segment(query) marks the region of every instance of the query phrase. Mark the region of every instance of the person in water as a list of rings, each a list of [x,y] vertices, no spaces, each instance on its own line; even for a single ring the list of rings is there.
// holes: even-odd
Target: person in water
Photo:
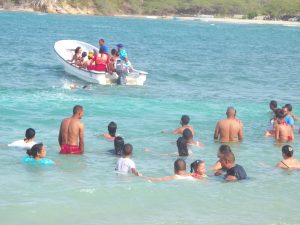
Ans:
[[[121,136],[117,136],[116,138],[115,136],[114,143],[114,154],[118,155],[119,156],[123,155],[124,146],[125,146],[124,140]]]
[[[78,105],[77,105],[73,107],[73,114],[71,117],[63,119],[61,123],[60,128],[58,139],[59,144],[61,149],[60,154],[83,154],[84,152],[84,124],[80,121],[84,114],[84,110],[82,106]]]
[[[243,125],[241,121],[236,118],[236,110],[232,107],[228,107],[226,112],[227,118],[219,121],[218,122],[216,126],[214,134],[214,138],[215,140],[219,140],[221,142],[234,142],[241,141],[243,138]]]
[[[200,179],[205,178],[208,176],[204,173],[206,172],[205,166],[205,162],[201,160],[197,160],[195,161],[190,165],[191,169],[191,175],[193,178]]]
[[[282,108],[285,116],[285,121],[287,124],[292,126],[293,128],[295,124],[295,120],[298,120],[298,117],[293,114],[292,111],[292,106],[291,104],[287,104]]]
[[[275,111],[277,108],[277,101],[273,100],[271,100],[269,104],[269,107],[273,114],[274,115],[275,115]]]
[[[119,159],[117,163],[116,168],[115,170],[119,172],[120,173],[125,173],[123,174],[131,173],[137,176],[142,176],[137,170],[134,162],[131,158],[133,149],[133,146],[130,144],[125,144],[124,146],[123,153],[123,157]]]
[[[286,145],[282,147],[282,154],[283,160],[277,163],[276,167],[282,168],[283,169],[287,169],[291,170],[296,169],[300,169],[300,162],[296,159],[293,156],[293,149],[290,145]]]
[[[222,167],[222,168],[226,170],[226,175],[224,176],[225,180],[229,181],[233,181],[245,179],[247,178],[247,175],[243,167],[237,164],[235,164],[235,157],[233,153],[234,152],[226,152],[220,160]]]
[[[150,177],[146,177],[144,178],[153,181],[166,181],[170,180],[187,179],[193,179],[193,178],[190,173],[189,175],[186,171],[186,162],[182,159],[177,159],[174,163],[174,172],[175,174],[171,176],[167,176],[158,178]]]
[[[24,139],[15,141],[9,144],[8,143],[8,147],[14,147],[27,149],[31,149],[34,144],[35,146],[36,142],[34,141],[35,135],[35,130],[32,128],[28,128],[25,133],[25,137]]]
[[[191,130],[193,135],[195,135],[195,133],[194,129],[190,124],[189,126],[190,118],[188,115],[182,115],[180,122],[181,126],[182,127],[179,127],[172,131],[173,134],[183,134],[183,131],[187,128]],[[162,130],[164,131],[160,131],[163,133],[167,133],[169,131]]]
[[[223,173],[222,166],[220,160],[227,152],[231,152],[231,149],[229,145],[221,145],[218,150],[217,157],[220,159],[213,165],[212,170],[215,170],[217,174],[218,173],[222,174]]]
[[[288,125],[285,121],[285,118],[284,113],[282,109],[276,111],[277,124],[275,128],[275,140],[279,142],[286,142],[293,141],[294,139],[294,135],[292,126]]]
[[[188,147],[194,146],[198,147],[202,147],[204,146],[200,141],[196,141],[192,138],[194,137],[192,131],[188,128],[187,128],[183,130],[182,137],[186,140],[188,145],[190,146]],[[192,153],[190,149],[190,154]]]
[[[177,141],[178,155],[183,157],[188,156],[189,156],[189,153],[187,140],[182,137],[179,137],[177,140]]]
[[[109,141],[114,141],[114,140],[116,136],[117,125],[116,123],[112,121],[112,123],[111,121],[108,125],[108,133],[103,134],[104,137]]]
[[[26,163],[40,165],[55,165],[55,162],[49,159],[45,158],[47,152],[42,142],[37,144],[33,145],[31,149],[27,150],[27,152],[28,156],[24,157],[21,161],[22,163]]]

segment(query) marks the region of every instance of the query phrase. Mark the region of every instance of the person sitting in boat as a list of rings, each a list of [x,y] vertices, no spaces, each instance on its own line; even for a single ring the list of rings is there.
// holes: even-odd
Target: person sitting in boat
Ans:
[[[111,51],[111,55],[110,60],[108,66],[108,72],[112,74],[114,72],[116,72],[116,65],[117,61],[119,58],[119,54],[117,50],[116,49],[112,49]]]
[[[81,64],[82,53],[82,49],[81,47],[77,47],[75,50],[75,54],[73,56],[71,60],[67,60],[72,64],[74,64],[78,66]]]
[[[88,56],[87,64],[86,68],[89,70],[94,70],[95,68],[95,62],[92,62],[92,61],[94,57],[94,52],[93,51],[89,51]]]
[[[87,56],[87,52],[83,51],[85,52],[82,52],[80,63],[79,67],[84,68],[88,67],[87,66],[87,59],[88,61]]]
[[[106,53],[104,53],[104,49],[100,47],[99,54],[95,54],[93,60],[92,60],[90,65],[92,65],[92,63],[95,63],[95,69],[93,70],[100,71],[107,71],[107,67],[109,62],[109,55]]]
[[[120,43],[116,45],[118,50],[119,56],[120,54],[120,59],[124,61],[127,68],[130,73],[130,70],[134,69],[133,68],[129,60],[126,52],[124,48],[122,47],[124,47],[123,44]]]

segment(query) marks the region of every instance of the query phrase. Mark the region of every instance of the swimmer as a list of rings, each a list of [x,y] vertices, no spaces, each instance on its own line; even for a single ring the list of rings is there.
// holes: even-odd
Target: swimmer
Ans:
[[[236,118],[236,112],[235,108],[231,107],[228,107],[226,112],[227,118],[219,121],[218,122],[215,129],[214,138],[215,140],[219,140],[219,142],[234,142],[241,141],[243,138],[243,125],[241,121]]]
[[[273,117],[275,115],[275,111],[277,108],[277,101],[273,100],[271,102],[270,100],[269,107],[273,114]]]
[[[296,159],[293,156],[293,149],[290,145],[286,145],[282,147],[282,154],[283,160],[278,163],[277,163],[276,167],[280,167],[279,168],[291,170],[296,169],[300,169],[300,162]]]
[[[277,111],[276,110],[277,125],[275,128],[275,140],[279,142],[289,142],[294,140],[294,135],[292,126],[288,125],[285,121],[284,111],[281,109]]]
[[[118,136],[116,138],[115,136],[114,143],[114,152],[115,154],[120,156],[121,155],[123,154],[124,144],[125,146],[124,141],[124,139],[122,137]]]
[[[176,130],[170,131],[174,134],[183,134],[183,132],[186,128],[190,129],[193,135],[195,135],[195,132],[192,126],[190,124],[189,126],[190,117],[187,115],[182,115],[180,123],[181,125],[182,126],[175,129]],[[162,131],[160,132],[162,133],[169,133],[169,132],[164,130]]]
[[[216,174],[214,175],[221,175],[223,173],[222,166],[220,160],[224,155],[225,153],[230,152],[231,152],[231,150],[230,146],[226,145],[221,145],[218,150],[217,157],[220,159],[213,165],[212,170],[216,170]]]
[[[188,145],[191,146],[202,147],[204,146],[203,143],[202,143],[199,141],[194,141],[193,136],[193,135],[192,131],[188,128],[184,129],[183,132],[182,137],[186,140]]]
[[[103,136],[109,141],[114,141],[114,140],[116,136],[117,125],[116,123],[112,121],[112,123],[111,121],[108,125],[108,133],[103,134],[102,136]]]
[[[190,174],[186,173],[186,162],[182,159],[177,159],[174,163],[174,172],[175,174],[171,176],[167,176],[158,178],[150,177],[145,177],[145,179],[153,181],[166,181],[171,180],[188,179],[193,179],[193,178]]]
[[[119,172],[124,174],[131,173],[137,176],[142,176],[142,174],[137,171],[134,161],[131,159],[133,148],[134,147],[130,144],[125,144],[124,146],[123,153],[123,157],[118,160],[115,170]]]
[[[34,144],[35,146],[36,142],[34,142],[35,134],[35,130],[32,128],[28,128],[25,133],[25,138],[21,140],[15,141],[9,144],[8,143],[8,147],[15,147],[27,149],[31,149]]]
[[[79,86],[76,84],[73,83],[69,85],[69,88],[72,89],[79,89],[80,88],[85,89],[89,86],[87,85]]]
[[[197,160],[195,161],[190,165],[191,167],[191,176],[197,179],[207,178],[206,177],[208,176],[205,173],[205,162],[201,160]]]
[[[37,144],[33,145],[33,147],[27,151],[28,156],[24,157],[21,161],[22,163],[26,163],[38,165],[53,165],[57,164],[53,161],[44,157],[46,157],[46,152],[47,152],[42,142]]]
[[[233,153],[234,152],[226,152],[220,160],[223,169],[224,168],[226,170],[226,174],[224,177],[226,181],[235,181],[245,179],[247,178],[247,175],[243,167],[237,164],[235,164],[235,157]]]
[[[73,114],[71,117],[63,119],[61,123],[59,132],[58,141],[61,149],[60,154],[83,154],[84,150],[84,124],[80,121],[84,114],[84,110],[82,106],[78,105],[77,105],[73,107]]]

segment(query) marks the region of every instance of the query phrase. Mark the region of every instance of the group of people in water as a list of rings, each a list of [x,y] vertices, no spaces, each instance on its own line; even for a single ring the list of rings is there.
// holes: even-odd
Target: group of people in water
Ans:
[[[141,176],[148,180],[157,181],[161,181],[179,179],[202,179],[207,177],[206,173],[205,162],[202,160],[196,160],[190,166],[190,172],[187,172],[187,168],[186,163],[183,157],[192,155],[191,146],[203,147],[202,143],[193,139],[195,132],[194,128],[189,124],[190,120],[188,115],[181,116],[181,126],[170,132],[181,135],[177,140],[177,145],[178,153],[175,154],[180,157],[174,163],[174,175],[158,178],[143,176],[137,169],[134,162],[131,158],[133,151],[133,145],[126,143],[123,138],[117,135],[117,124],[113,122],[108,123],[108,133],[103,134],[103,137],[114,143],[114,147],[113,154],[119,156],[115,170],[123,174],[131,173],[137,176]],[[228,181],[233,181],[246,179],[247,175],[243,167],[235,163],[235,156],[229,145],[222,143],[229,143],[241,141],[243,138],[243,125],[241,121],[236,118],[236,110],[232,107],[228,107],[226,112],[227,118],[221,120],[217,123],[214,134],[214,139],[221,143],[217,154],[218,160],[212,167],[215,176],[225,174],[224,178]],[[60,146],[60,154],[84,154],[84,124],[80,121],[84,114],[83,106],[77,105],[73,107],[73,115],[62,120],[60,127],[58,138],[58,142]],[[293,141],[294,120],[299,119],[291,113],[293,107],[288,103],[282,108],[277,108],[277,101],[270,101],[270,108],[274,114],[271,121],[272,125],[272,130],[266,132],[266,136],[274,136],[277,141],[283,143]],[[22,147],[26,149],[28,155],[22,159],[23,163],[50,165],[55,165],[55,162],[46,158],[46,150],[43,144],[34,142],[35,132],[33,128],[26,129],[25,140],[16,141],[8,145],[11,147]],[[293,157],[293,147],[285,144],[282,148],[282,155],[283,159],[275,166],[285,169],[300,169],[300,162]],[[147,152],[151,151],[145,148]],[[165,133],[169,131],[161,131]]]
[[[74,50],[75,52],[72,58],[69,62],[79,67],[79,68],[83,68],[88,70],[92,70],[106,72],[111,73],[111,74],[115,72],[119,74],[120,73],[129,72],[133,69],[123,45],[120,43],[116,45],[116,47],[111,50],[110,55],[108,49],[105,45],[105,41],[102,37],[99,41],[99,52],[95,48],[91,51],[87,52],[83,51],[82,47],[79,46]]]

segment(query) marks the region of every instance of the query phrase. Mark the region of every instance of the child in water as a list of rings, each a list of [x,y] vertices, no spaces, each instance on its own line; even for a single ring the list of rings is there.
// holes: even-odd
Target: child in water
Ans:
[[[125,145],[124,140],[122,137],[118,136],[114,139],[114,154],[121,156],[123,154],[123,150]]]
[[[33,147],[27,151],[28,156],[24,157],[21,161],[23,163],[27,163],[37,165],[53,165],[57,164],[53,161],[49,159],[45,158],[47,152],[42,142],[37,144],[33,145]]]
[[[293,149],[290,145],[286,145],[282,147],[282,154],[283,160],[278,163],[277,163],[276,167],[280,167],[279,168],[292,170],[293,169],[300,169],[300,162],[296,159],[293,156]]]
[[[191,165],[191,176],[197,179],[200,179],[205,178],[208,176],[205,173],[205,162],[201,160],[198,160],[194,161]]]
[[[14,147],[26,149],[31,149],[34,144],[35,146],[36,142],[34,142],[35,134],[35,130],[32,128],[28,128],[25,133],[25,137],[24,139],[15,141],[9,144],[8,143],[8,147]]]
[[[116,123],[112,121],[112,123],[111,121],[108,125],[108,133],[103,134],[103,135],[107,140],[108,141],[114,141],[114,140],[116,136],[117,125]]]

